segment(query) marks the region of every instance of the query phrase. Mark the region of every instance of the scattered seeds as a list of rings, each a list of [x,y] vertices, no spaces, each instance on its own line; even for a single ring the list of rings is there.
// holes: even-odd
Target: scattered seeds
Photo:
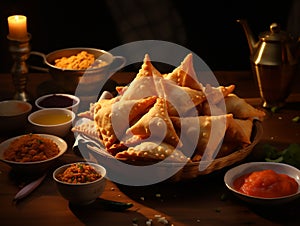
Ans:
[[[157,222],[162,224],[167,225],[169,223],[167,219],[165,219],[167,218],[158,214],[153,216],[157,219]]]
[[[158,217],[158,222],[166,225],[167,223],[168,225],[168,220],[164,217],[160,217],[159,219]]]
[[[146,222],[146,224],[147,226],[151,226],[152,224],[152,219],[148,219]]]

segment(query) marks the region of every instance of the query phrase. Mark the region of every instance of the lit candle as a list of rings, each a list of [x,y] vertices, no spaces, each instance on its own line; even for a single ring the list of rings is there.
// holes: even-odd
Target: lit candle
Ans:
[[[20,39],[24,39],[28,36],[27,31],[27,20],[26,16],[20,15],[14,15],[8,17],[9,35],[10,38],[18,40]]]

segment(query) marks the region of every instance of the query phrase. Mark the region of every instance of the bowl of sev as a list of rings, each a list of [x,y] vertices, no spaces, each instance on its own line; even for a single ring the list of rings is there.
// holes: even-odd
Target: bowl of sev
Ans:
[[[32,51],[30,55],[36,55],[42,57],[46,68],[39,67],[35,66],[30,66],[34,69],[45,71],[50,73],[53,79],[58,86],[62,92],[73,94],[75,91],[79,83],[80,82],[85,90],[90,92],[94,89],[99,88],[99,84],[105,80],[106,76],[110,70],[117,70],[125,65],[125,58],[121,56],[115,56],[108,52],[104,50],[94,48],[76,47],[74,48],[69,48],[57,50],[50,53],[46,55],[40,52]]]
[[[62,139],[56,136],[47,134],[25,134],[5,140],[0,145],[0,159],[7,164],[17,173],[28,175],[40,175],[46,172],[58,158],[66,152],[67,148],[67,143]]]

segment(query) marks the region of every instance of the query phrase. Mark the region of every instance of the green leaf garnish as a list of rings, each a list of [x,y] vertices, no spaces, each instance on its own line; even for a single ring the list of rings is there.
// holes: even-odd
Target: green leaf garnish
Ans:
[[[271,112],[274,113],[278,112],[279,111],[279,107],[275,106],[271,108]]]
[[[43,142],[42,140],[38,139],[37,138],[37,142],[40,144],[44,143]]]
[[[283,156],[281,156],[276,159],[265,158],[265,161],[270,162],[275,162],[279,163],[283,161]]]
[[[276,159],[280,157],[281,155],[281,154],[278,150],[278,149],[271,145],[267,144],[265,144],[262,148],[265,154],[265,158],[269,159],[270,160]]]
[[[300,168],[300,145],[298,144],[293,143],[288,146],[288,148],[283,151],[283,158],[285,163],[289,164],[298,168]]]
[[[274,162],[285,163],[293,166],[300,169],[300,145],[295,143],[291,143],[287,148],[283,150],[279,150],[275,148],[275,147],[268,144],[266,144],[263,148],[265,155],[265,161],[270,162]]]
[[[297,116],[293,118],[292,121],[293,122],[300,122],[300,116]]]
[[[137,224],[138,222],[138,218],[133,218],[132,221],[132,223]]]
[[[227,199],[227,195],[224,193],[222,193],[220,199],[222,200],[220,201],[225,201]]]
[[[221,208],[217,208],[216,207],[215,212],[220,213],[221,212]]]

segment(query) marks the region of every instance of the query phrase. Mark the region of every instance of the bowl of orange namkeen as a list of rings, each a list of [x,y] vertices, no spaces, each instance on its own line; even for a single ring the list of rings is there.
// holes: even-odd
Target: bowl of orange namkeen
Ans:
[[[236,196],[245,201],[257,204],[267,205],[280,204],[292,201],[300,197],[300,170],[293,166],[284,163],[268,162],[251,162],[249,163],[245,163],[230,169],[226,173],[224,177],[224,181],[229,190],[231,190]]]
[[[66,93],[74,94],[79,84],[82,84],[87,92],[94,88],[96,84],[101,84],[101,82],[112,68],[112,64],[118,62],[122,66],[125,62],[125,58],[121,56],[113,56],[110,52],[100,49],[84,47],[74,47],[70,48],[60,49],[47,54],[40,53],[35,51],[31,52],[31,55],[36,55],[42,57],[47,68],[33,67],[38,70],[47,71],[49,72],[57,85],[59,86],[60,90]]]
[[[107,99],[103,98],[91,104],[88,111],[78,113],[79,117],[86,119],[83,123],[73,126],[72,131],[86,136],[99,142],[104,148],[98,150],[99,155],[109,155],[113,158],[131,164],[145,165],[162,161],[183,164],[187,163],[180,179],[195,177],[201,174],[206,174],[232,164],[246,157],[262,135],[261,120],[265,117],[265,112],[254,107],[234,93],[235,85],[221,86],[213,86],[209,84],[202,84],[198,78],[193,65],[193,55],[188,53],[179,66],[169,73],[160,73],[151,62],[149,54],[145,54],[142,65],[132,82],[128,85],[116,87],[117,95]],[[202,162],[202,170],[198,166]]]
[[[57,159],[65,153],[67,149],[67,143],[62,139],[56,136],[48,134],[27,134],[14,137],[4,141],[0,145],[0,159],[11,167],[15,172],[26,175],[41,175],[47,171],[54,163]]]

